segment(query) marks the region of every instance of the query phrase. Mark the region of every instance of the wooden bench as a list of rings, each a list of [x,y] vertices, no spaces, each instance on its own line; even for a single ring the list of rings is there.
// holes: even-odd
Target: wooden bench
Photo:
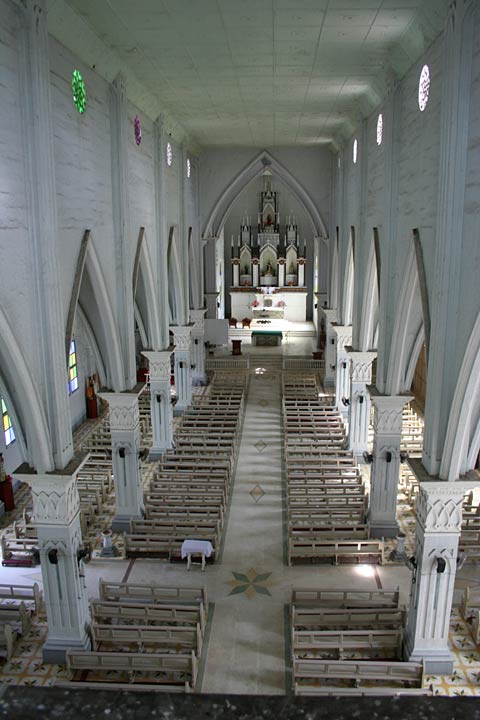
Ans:
[[[13,631],[23,636],[27,634],[31,627],[31,614],[28,610],[24,602],[20,601],[18,605],[0,605],[0,624],[8,624]]]
[[[291,606],[291,624],[295,629],[302,630],[333,629],[337,630],[374,629],[400,629],[403,625],[405,614],[404,610],[397,608],[359,608],[345,609],[330,607],[303,607]]]
[[[399,629],[395,630],[328,630],[300,631],[293,629],[292,634],[292,654],[293,660],[299,657],[303,658],[310,657],[325,657],[324,653],[329,655],[334,654],[337,659],[343,659],[345,652],[350,654],[361,652],[362,656],[366,653],[373,653],[377,658],[379,653],[385,653],[388,659],[401,659],[403,630]]]
[[[99,681],[110,686],[124,685],[125,681],[131,684],[139,683],[144,684],[157,684],[158,688],[162,687],[168,692],[172,692],[172,687],[177,686],[186,691],[190,691],[194,689],[196,683],[198,668],[198,662],[193,650],[189,655],[170,653],[143,653],[89,652],[68,650],[66,655],[67,669],[73,681],[77,675],[83,676],[88,672],[87,682],[95,683]],[[117,673],[126,680],[116,680],[112,672]]]
[[[5,533],[1,536],[2,566],[27,566],[29,567],[37,565],[39,561],[38,538],[8,538]]]
[[[127,601],[120,602],[103,600],[92,600],[91,605],[92,614],[95,621],[100,624],[107,624],[103,620],[115,621],[116,624],[132,623],[136,625],[152,624],[159,625],[170,625],[195,626],[199,623],[203,635],[205,630],[206,618],[206,611],[202,603],[189,605],[185,604],[147,604],[139,602]]]
[[[390,608],[395,609],[399,608],[399,587],[394,590],[378,590],[322,589],[298,588],[292,589],[292,603],[297,607],[309,607],[309,606],[340,608],[344,609],[365,608],[369,609],[378,608]]]
[[[199,622],[195,627],[184,627],[133,625],[104,625],[93,623],[91,629],[93,649],[99,651],[108,648],[121,648],[135,651],[139,652],[146,648],[158,651],[169,651],[173,647],[178,654],[190,653],[193,649],[197,657],[201,655],[203,640]]]
[[[379,564],[383,564],[384,556],[384,545],[383,541],[377,540],[319,540],[290,538],[289,551],[289,565],[295,560],[314,560],[331,559],[336,566],[340,561],[347,562],[353,561],[358,563],[361,561],[374,562]]]
[[[35,583],[31,586],[17,584],[13,585],[5,584],[0,584],[0,608],[5,604],[1,601],[15,601],[32,602],[34,607],[35,612],[39,612],[43,606],[43,595],[37,583]]]
[[[207,592],[205,587],[192,587],[160,586],[152,584],[128,583],[106,581],[101,578],[99,581],[99,593],[101,599],[114,601],[122,599],[131,600],[135,599],[155,603],[174,603],[178,604],[183,602],[189,604],[197,603],[202,604],[205,610],[208,606]]]

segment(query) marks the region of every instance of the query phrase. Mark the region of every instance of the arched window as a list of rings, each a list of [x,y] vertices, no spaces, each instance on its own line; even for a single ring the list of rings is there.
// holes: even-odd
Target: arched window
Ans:
[[[3,423],[3,428],[5,443],[7,447],[16,440],[15,435],[12,424],[5,402],[2,397],[1,402],[2,415]]]
[[[68,371],[68,392],[70,396],[78,387],[78,381],[77,358],[76,347],[75,340],[72,338],[70,346],[69,356]]]

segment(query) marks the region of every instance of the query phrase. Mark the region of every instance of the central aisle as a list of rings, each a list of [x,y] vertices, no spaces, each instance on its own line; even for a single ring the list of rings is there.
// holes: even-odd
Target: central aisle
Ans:
[[[215,609],[201,692],[212,692],[266,694],[281,694],[285,692],[284,592],[276,592],[276,575],[274,571],[283,566],[281,388],[281,373],[268,372],[259,367],[256,374],[252,373],[247,398],[246,409],[222,560],[222,580],[232,587],[225,593],[216,593]]]

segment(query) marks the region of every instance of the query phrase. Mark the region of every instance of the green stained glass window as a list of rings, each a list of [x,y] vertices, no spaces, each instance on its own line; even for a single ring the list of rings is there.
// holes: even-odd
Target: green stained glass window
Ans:
[[[1,401],[2,419],[3,425],[3,429],[5,441],[5,445],[8,447],[15,439],[15,435],[12,424],[5,402],[2,397]]]
[[[78,387],[78,378],[77,359],[75,339],[71,339],[68,368],[68,392],[70,396]]]
[[[86,108],[86,90],[84,81],[82,75],[76,68],[72,74],[72,89],[73,99],[79,113],[83,113]]]

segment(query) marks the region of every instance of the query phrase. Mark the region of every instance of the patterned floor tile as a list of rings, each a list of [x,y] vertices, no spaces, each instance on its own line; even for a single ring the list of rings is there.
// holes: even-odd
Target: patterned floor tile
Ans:
[[[265,494],[264,490],[263,490],[259,484],[257,484],[249,493],[255,502],[257,503],[262,499]]]

